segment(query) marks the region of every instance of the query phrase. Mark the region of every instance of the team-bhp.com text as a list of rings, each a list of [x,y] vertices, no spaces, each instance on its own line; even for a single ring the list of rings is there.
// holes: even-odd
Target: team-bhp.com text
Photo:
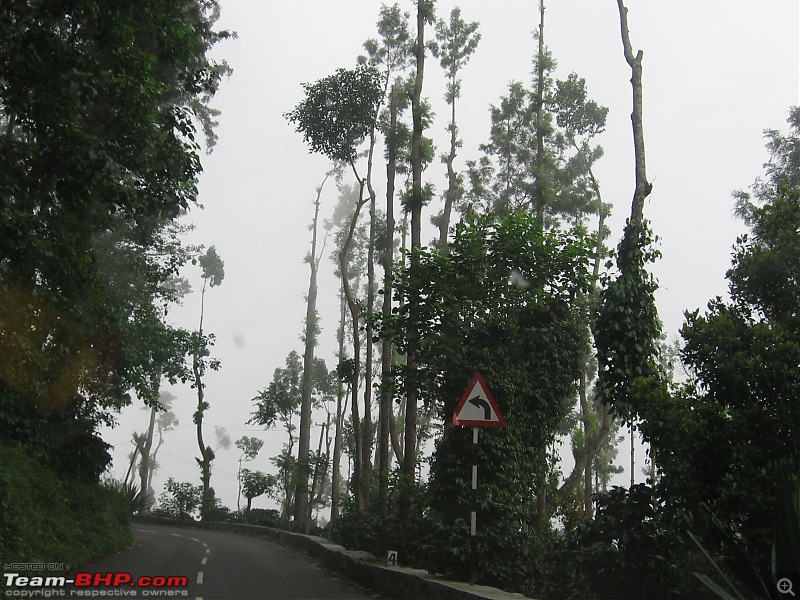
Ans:
[[[179,597],[188,596],[187,590],[174,588],[187,588],[188,578],[184,576],[143,576],[134,578],[130,573],[124,572],[96,573],[80,572],[69,579],[63,576],[30,576],[17,573],[3,573],[3,582],[6,588],[15,588],[5,590],[5,597],[70,597],[74,596],[89,597],[116,597],[120,596],[141,597]],[[69,585],[74,586],[70,589],[62,589]]]

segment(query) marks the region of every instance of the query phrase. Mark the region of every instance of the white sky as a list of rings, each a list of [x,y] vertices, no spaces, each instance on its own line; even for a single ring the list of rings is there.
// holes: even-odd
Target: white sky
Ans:
[[[207,375],[206,443],[214,445],[213,425],[225,426],[234,440],[243,435],[262,437],[266,447],[249,467],[275,473],[269,461],[286,439],[281,432],[261,432],[247,424],[256,391],[266,387],[290,350],[302,352],[301,335],[309,273],[303,259],[309,248],[313,198],[329,164],[323,156],[309,155],[302,139],[281,116],[303,98],[301,83],[317,81],[339,67],[352,68],[364,40],[375,37],[379,3],[373,0],[294,0],[222,0],[221,27],[237,31],[240,38],[220,44],[214,55],[226,59],[235,70],[213,102],[221,111],[218,148],[204,159],[199,198],[205,209],[193,211],[188,220],[197,227],[190,241],[215,246],[226,264],[224,284],[207,292],[204,328],[218,336],[214,354],[222,360],[222,371]],[[669,337],[676,336],[686,309],[704,308],[709,299],[726,291],[724,273],[729,266],[731,246],[745,227],[732,218],[731,191],[750,186],[767,158],[761,132],[766,128],[784,129],[788,108],[800,102],[800,10],[797,0],[627,0],[632,46],[644,52],[644,121],[648,174],[655,187],[644,212],[662,241],[663,258],[654,269],[662,287],[656,300]],[[565,78],[573,70],[586,79],[590,97],[610,108],[607,130],[598,140],[606,152],[596,168],[604,200],[613,204],[611,243],[618,242],[633,192],[630,71],[623,57],[615,0],[549,0],[546,5],[545,40],[558,64],[556,77]],[[489,103],[497,103],[512,79],[529,83],[534,46],[531,34],[538,22],[537,0],[437,1],[437,14],[446,19],[453,5],[461,5],[463,19],[481,22],[482,41],[462,75],[462,97],[458,106],[462,148],[456,167],[479,157],[478,146],[489,138]],[[199,483],[192,415],[197,400],[188,385],[172,388],[182,429],[169,434],[158,456],[162,466],[153,483],[158,495],[167,477]],[[337,288],[330,260],[324,258],[319,300],[322,332],[318,354],[333,366],[338,313]],[[122,412],[119,426],[103,435],[115,447],[113,472],[124,476],[132,433],[146,428],[146,412],[134,405]],[[443,75],[437,61],[428,57],[423,91],[438,114],[431,130],[440,153],[447,147]],[[211,482],[226,506],[236,509],[237,449],[218,453]],[[197,292],[172,313],[177,325],[194,328],[199,317],[199,272],[187,272]],[[423,176],[441,192],[446,188],[446,169],[437,162]],[[324,217],[330,213],[338,195],[330,185],[322,195]],[[438,203],[424,212],[425,222],[440,209]],[[403,9],[413,13],[412,0],[402,0]],[[621,448],[619,462],[626,465],[626,448]],[[253,506],[271,507],[262,497]]]

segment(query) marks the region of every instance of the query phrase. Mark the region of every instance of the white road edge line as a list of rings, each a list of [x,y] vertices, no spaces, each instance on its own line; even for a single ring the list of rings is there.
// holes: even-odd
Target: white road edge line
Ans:
[[[203,572],[201,571],[199,571],[197,577],[196,583],[198,584],[202,584],[203,582]]]
[[[148,530],[140,529],[136,529],[137,532],[144,533],[158,533],[154,530]]]

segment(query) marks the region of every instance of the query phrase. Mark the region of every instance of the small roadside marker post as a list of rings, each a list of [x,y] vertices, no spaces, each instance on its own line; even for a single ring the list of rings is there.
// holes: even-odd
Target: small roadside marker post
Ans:
[[[454,411],[453,420],[454,425],[463,426],[471,426],[473,433],[473,457],[471,490],[472,488],[472,501],[474,509],[470,514],[470,532],[472,543],[470,584],[474,584],[475,563],[476,557],[477,507],[477,488],[478,468],[477,461],[478,453],[479,427],[506,427],[507,425],[504,417],[491,394],[482,375],[476,371]]]

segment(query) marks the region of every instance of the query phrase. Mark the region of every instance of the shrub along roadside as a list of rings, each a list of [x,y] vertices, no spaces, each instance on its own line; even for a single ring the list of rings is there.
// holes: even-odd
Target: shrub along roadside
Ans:
[[[97,558],[109,555],[130,545],[133,541],[130,529],[130,509],[127,499],[120,492],[99,484],[91,484],[65,479],[42,467],[21,449],[0,443],[0,565],[12,563],[38,563],[46,565],[44,571],[30,571],[29,574],[57,574],[59,569],[47,569],[48,564],[63,565],[63,570],[70,570]]]

